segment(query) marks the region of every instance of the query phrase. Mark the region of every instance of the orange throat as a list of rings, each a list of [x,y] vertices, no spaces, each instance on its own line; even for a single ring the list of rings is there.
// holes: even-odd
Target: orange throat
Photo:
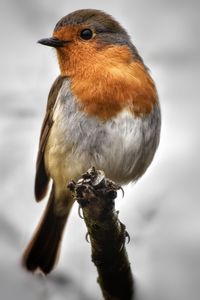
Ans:
[[[150,113],[157,99],[157,92],[153,81],[142,63],[138,61],[133,60],[131,52],[127,46],[114,46],[108,47],[98,50],[94,47],[90,47],[77,45],[78,47],[71,47],[66,53],[66,49],[58,51],[58,58],[61,71],[61,75],[70,77],[72,91],[79,101],[81,106],[85,113],[95,116],[105,121],[115,116],[124,109],[129,110],[137,116],[145,115]]]

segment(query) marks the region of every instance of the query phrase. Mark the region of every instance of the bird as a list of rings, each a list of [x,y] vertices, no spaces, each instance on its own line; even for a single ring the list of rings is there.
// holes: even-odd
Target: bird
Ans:
[[[80,9],[69,14],[60,19],[56,25],[50,38],[41,39],[37,43],[55,48],[60,74],[51,87],[48,98],[46,112],[41,130],[36,164],[35,187],[35,199],[39,202],[47,195],[50,184],[51,189],[45,211],[37,228],[23,254],[22,259],[23,266],[30,272],[40,272],[45,275],[49,274],[54,268],[58,260],[63,234],[68,217],[74,201],[72,195],[67,187],[67,183],[72,179],[76,180],[93,165],[97,169],[103,170],[106,176],[118,184],[125,185],[131,182],[136,182],[145,172],[152,161],[160,140],[161,118],[161,112],[157,89],[148,69],[127,32],[118,21],[106,12],[95,9]]]

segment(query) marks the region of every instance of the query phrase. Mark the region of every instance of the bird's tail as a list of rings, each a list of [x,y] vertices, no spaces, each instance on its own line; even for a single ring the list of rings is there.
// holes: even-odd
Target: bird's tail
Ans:
[[[64,214],[58,215],[55,210],[55,194],[53,186],[48,203],[43,216],[36,231],[28,245],[23,255],[22,260],[22,264],[27,270],[32,272],[39,271],[44,274],[48,274],[54,267],[58,259],[60,246],[64,229],[71,207],[70,205],[66,208]],[[65,199],[65,200],[67,204],[67,199]]]

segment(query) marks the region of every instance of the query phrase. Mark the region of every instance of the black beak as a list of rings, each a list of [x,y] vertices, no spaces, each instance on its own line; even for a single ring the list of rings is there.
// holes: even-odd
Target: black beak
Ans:
[[[38,43],[44,45],[56,48],[61,47],[63,47],[67,42],[68,41],[64,41],[57,39],[59,38],[51,37],[50,38],[46,38],[42,39],[39,40]]]

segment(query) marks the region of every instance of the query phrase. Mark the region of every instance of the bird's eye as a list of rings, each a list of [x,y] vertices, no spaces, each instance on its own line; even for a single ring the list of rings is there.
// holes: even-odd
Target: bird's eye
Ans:
[[[89,40],[93,37],[93,33],[92,30],[88,29],[83,29],[80,33],[80,37],[85,40]]]

